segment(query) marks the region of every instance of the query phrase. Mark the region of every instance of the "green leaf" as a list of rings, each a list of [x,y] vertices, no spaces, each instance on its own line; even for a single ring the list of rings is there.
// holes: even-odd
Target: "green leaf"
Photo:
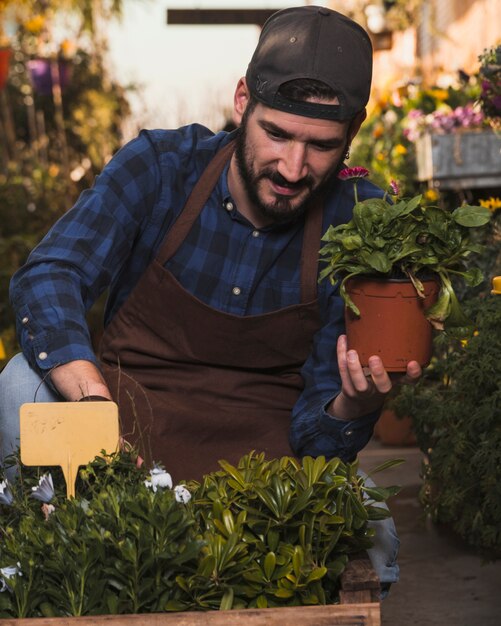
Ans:
[[[479,227],[488,223],[492,219],[492,214],[488,207],[464,205],[459,207],[452,212],[452,216],[455,221],[462,226],[469,227]]]
[[[225,592],[221,600],[220,606],[220,610],[228,610],[232,609],[233,605],[234,597],[234,592],[232,587],[229,587]]]
[[[321,567],[317,567],[308,575],[307,582],[309,583],[314,581],[319,580],[324,577],[328,570],[327,567],[323,566]]]
[[[276,564],[276,556],[274,552],[269,552],[266,556],[264,562],[264,572],[268,580],[271,580]]]

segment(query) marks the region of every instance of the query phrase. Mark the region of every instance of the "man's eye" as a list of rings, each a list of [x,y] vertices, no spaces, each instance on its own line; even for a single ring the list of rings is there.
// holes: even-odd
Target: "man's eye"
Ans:
[[[273,139],[280,140],[284,139],[284,137],[280,132],[271,130],[266,130],[267,135],[271,138]]]
[[[332,144],[316,143],[311,143],[312,147],[317,150],[322,151],[331,151],[335,149],[335,146],[331,145]]]

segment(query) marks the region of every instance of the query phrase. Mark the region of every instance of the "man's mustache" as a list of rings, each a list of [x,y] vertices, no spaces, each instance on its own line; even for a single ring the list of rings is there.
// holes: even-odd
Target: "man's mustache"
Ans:
[[[260,178],[267,178],[277,185],[287,188],[294,189],[299,189],[306,188],[311,189],[313,186],[313,182],[310,176],[307,176],[297,181],[291,182],[282,176],[279,172],[275,171],[267,170],[261,174]]]

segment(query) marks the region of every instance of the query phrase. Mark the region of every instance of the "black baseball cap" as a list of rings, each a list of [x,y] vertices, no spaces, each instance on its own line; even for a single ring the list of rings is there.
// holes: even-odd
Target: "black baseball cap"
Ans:
[[[336,11],[323,7],[309,5],[280,10],[272,15],[263,26],[257,46],[247,70],[246,81],[251,94],[260,102],[274,109],[308,117],[337,120],[348,120],[364,109],[369,99],[372,76],[372,44],[366,31],[356,22]],[[325,83],[334,90],[340,105],[304,102],[289,99],[278,93],[283,83],[302,78],[314,79]]]

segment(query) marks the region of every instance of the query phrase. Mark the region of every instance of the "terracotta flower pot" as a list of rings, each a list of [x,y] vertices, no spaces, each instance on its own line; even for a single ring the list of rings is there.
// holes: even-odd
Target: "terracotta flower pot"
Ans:
[[[411,360],[417,360],[423,367],[429,363],[432,355],[432,327],[424,314],[425,310],[437,300],[439,289],[439,284],[435,280],[424,281],[425,298],[419,297],[411,281],[406,279],[380,279],[356,277],[347,282],[347,291],[360,312],[359,318],[347,308],[345,314],[346,330],[348,341],[348,348],[357,350],[362,364],[367,366],[370,355],[380,355],[388,372],[405,372],[407,363]]]
[[[3,90],[6,84],[9,70],[9,66],[11,54],[11,48],[0,48],[0,90]]]
[[[374,433],[375,437],[384,445],[393,446],[412,446],[416,445],[416,439],[413,428],[413,422],[411,416],[398,417],[394,411],[389,408],[385,408],[382,412],[375,426]]]

